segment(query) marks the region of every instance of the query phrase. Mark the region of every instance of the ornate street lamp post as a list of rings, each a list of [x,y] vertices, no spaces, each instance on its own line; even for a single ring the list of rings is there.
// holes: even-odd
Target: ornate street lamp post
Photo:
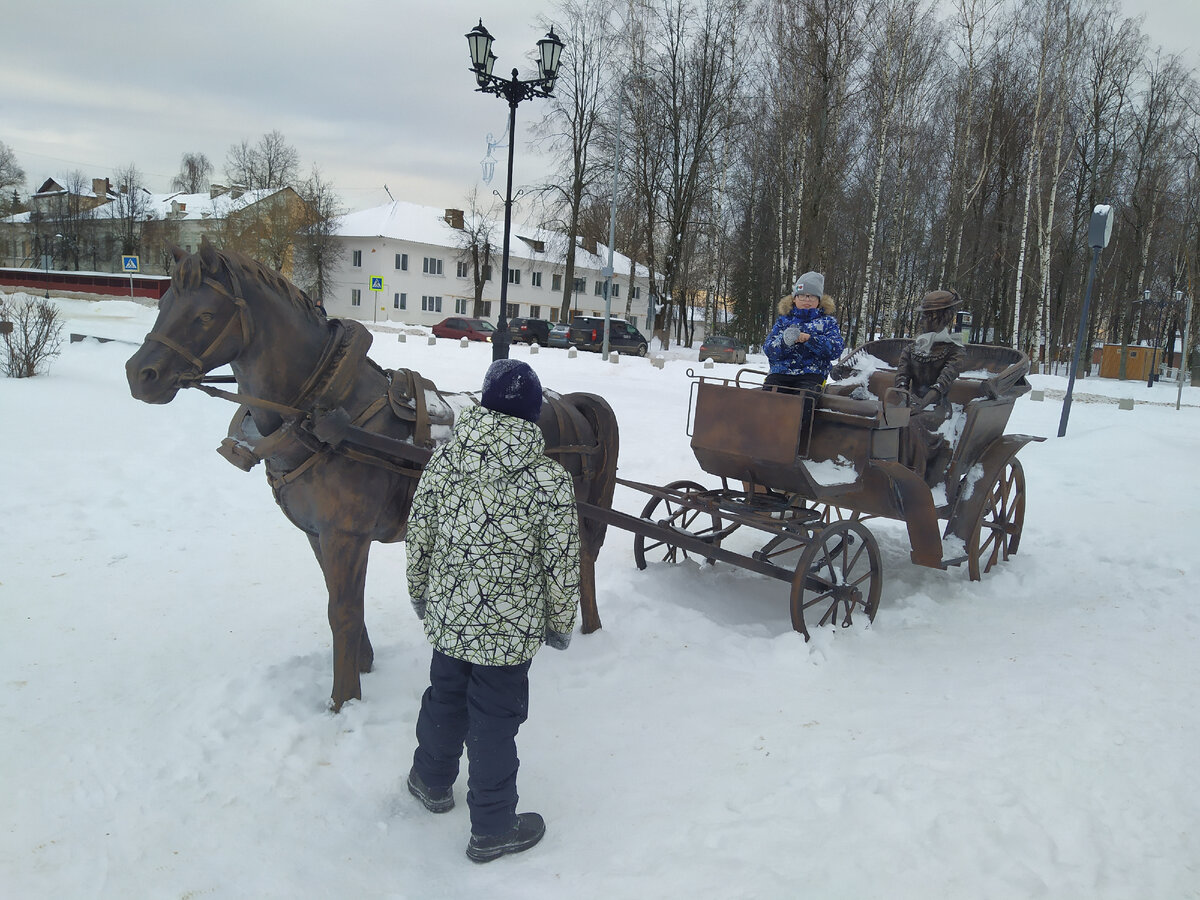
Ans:
[[[493,38],[480,21],[466,36],[479,92],[494,94],[507,100],[510,108],[508,128],[509,142],[502,263],[502,274],[499,317],[496,334],[493,338],[493,360],[507,358],[511,339],[508,329],[507,298],[511,224],[513,163],[515,136],[515,115],[517,106],[521,101],[534,97],[551,97],[558,71],[561,52],[564,46],[552,30],[538,42],[538,61],[539,77],[521,82],[516,68],[512,69],[511,79],[507,80],[491,74],[496,58],[491,52]]]

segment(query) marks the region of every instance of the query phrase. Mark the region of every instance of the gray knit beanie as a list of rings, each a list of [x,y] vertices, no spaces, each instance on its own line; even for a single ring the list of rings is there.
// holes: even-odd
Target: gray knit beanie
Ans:
[[[798,278],[794,284],[792,292],[793,296],[800,295],[811,295],[821,298],[824,294],[824,276],[820,273],[811,271],[805,273]]]

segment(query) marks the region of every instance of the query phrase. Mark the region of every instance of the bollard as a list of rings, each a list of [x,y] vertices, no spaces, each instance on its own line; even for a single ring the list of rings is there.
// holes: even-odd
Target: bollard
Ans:
[[[714,360],[710,357],[705,360],[703,364],[703,369],[714,369]]]
[[[577,357],[577,349],[573,347],[568,349],[568,358],[572,359]]]
[[[1134,400],[1131,398],[1121,398],[1118,405],[1120,410],[1134,410]]]
[[[1031,390],[1029,397],[1030,401],[1043,402],[1044,400],[1044,390],[1038,390],[1034,389],[1036,390]]]
[[[538,354],[540,349],[538,344],[536,341],[530,344],[529,351],[530,355],[534,355]]]
[[[437,337],[431,334],[428,338],[428,346],[435,346],[437,341]]]
[[[402,343],[406,343],[406,335],[403,333],[398,333],[397,338],[398,342]]]
[[[620,359],[620,354],[615,351],[611,351],[609,355],[609,362],[613,364],[619,363]]]
[[[661,356],[656,356],[651,359],[651,365],[656,368],[663,369],[665,364],[665,359]]]
[[[464,349],[468,348],[470,343],[468,338],[464,336],[460,341],[460,347]]]

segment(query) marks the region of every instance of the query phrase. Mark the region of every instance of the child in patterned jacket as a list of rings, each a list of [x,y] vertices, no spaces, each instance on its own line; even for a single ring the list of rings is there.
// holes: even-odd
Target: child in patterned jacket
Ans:
[[[422,698],[408,788],[431,812],[446,812],[454,806],[452,790],[465,744],[468,756],[468,802],[472,834],[466,851],[470,860],[484,862],[534,846],[544,833],[544,822],[537,813],[516,813],[517,731],[528,715],[528,667],[543,642],[565,650],[570,640],[579,593],[579,533],[572,479],[561,465],[544,455],[544,437],[536,424],[542,407],[542,389],[535,372],[524,362],[506,359],[493,362],[485,377],[480,406],[463,410],[447,443],[435,451],[421,477],[413,499],[407,530],[407,579],[411,601],[433,647],[429,686]]]
[[[782,298],[778,305],[778,317],[762,347],[770,363],[770,373],[764,382],[764,388],[773,389],[820,391],[833,363],[844,350],[844,340],[833,314],[833,301],[824,296],[824,276],[816,272],[807,272],[796,281],[791,296]]]

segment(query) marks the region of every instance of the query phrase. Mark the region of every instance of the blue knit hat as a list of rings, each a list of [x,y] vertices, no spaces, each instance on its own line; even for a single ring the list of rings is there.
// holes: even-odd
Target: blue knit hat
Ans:
[[[490,410],[536,422],[540,416],[543,399],[541,383],[536,374],[528,364],[518,360],[500,359],[491,364],[484,378],[481,400],[482,406]]]

